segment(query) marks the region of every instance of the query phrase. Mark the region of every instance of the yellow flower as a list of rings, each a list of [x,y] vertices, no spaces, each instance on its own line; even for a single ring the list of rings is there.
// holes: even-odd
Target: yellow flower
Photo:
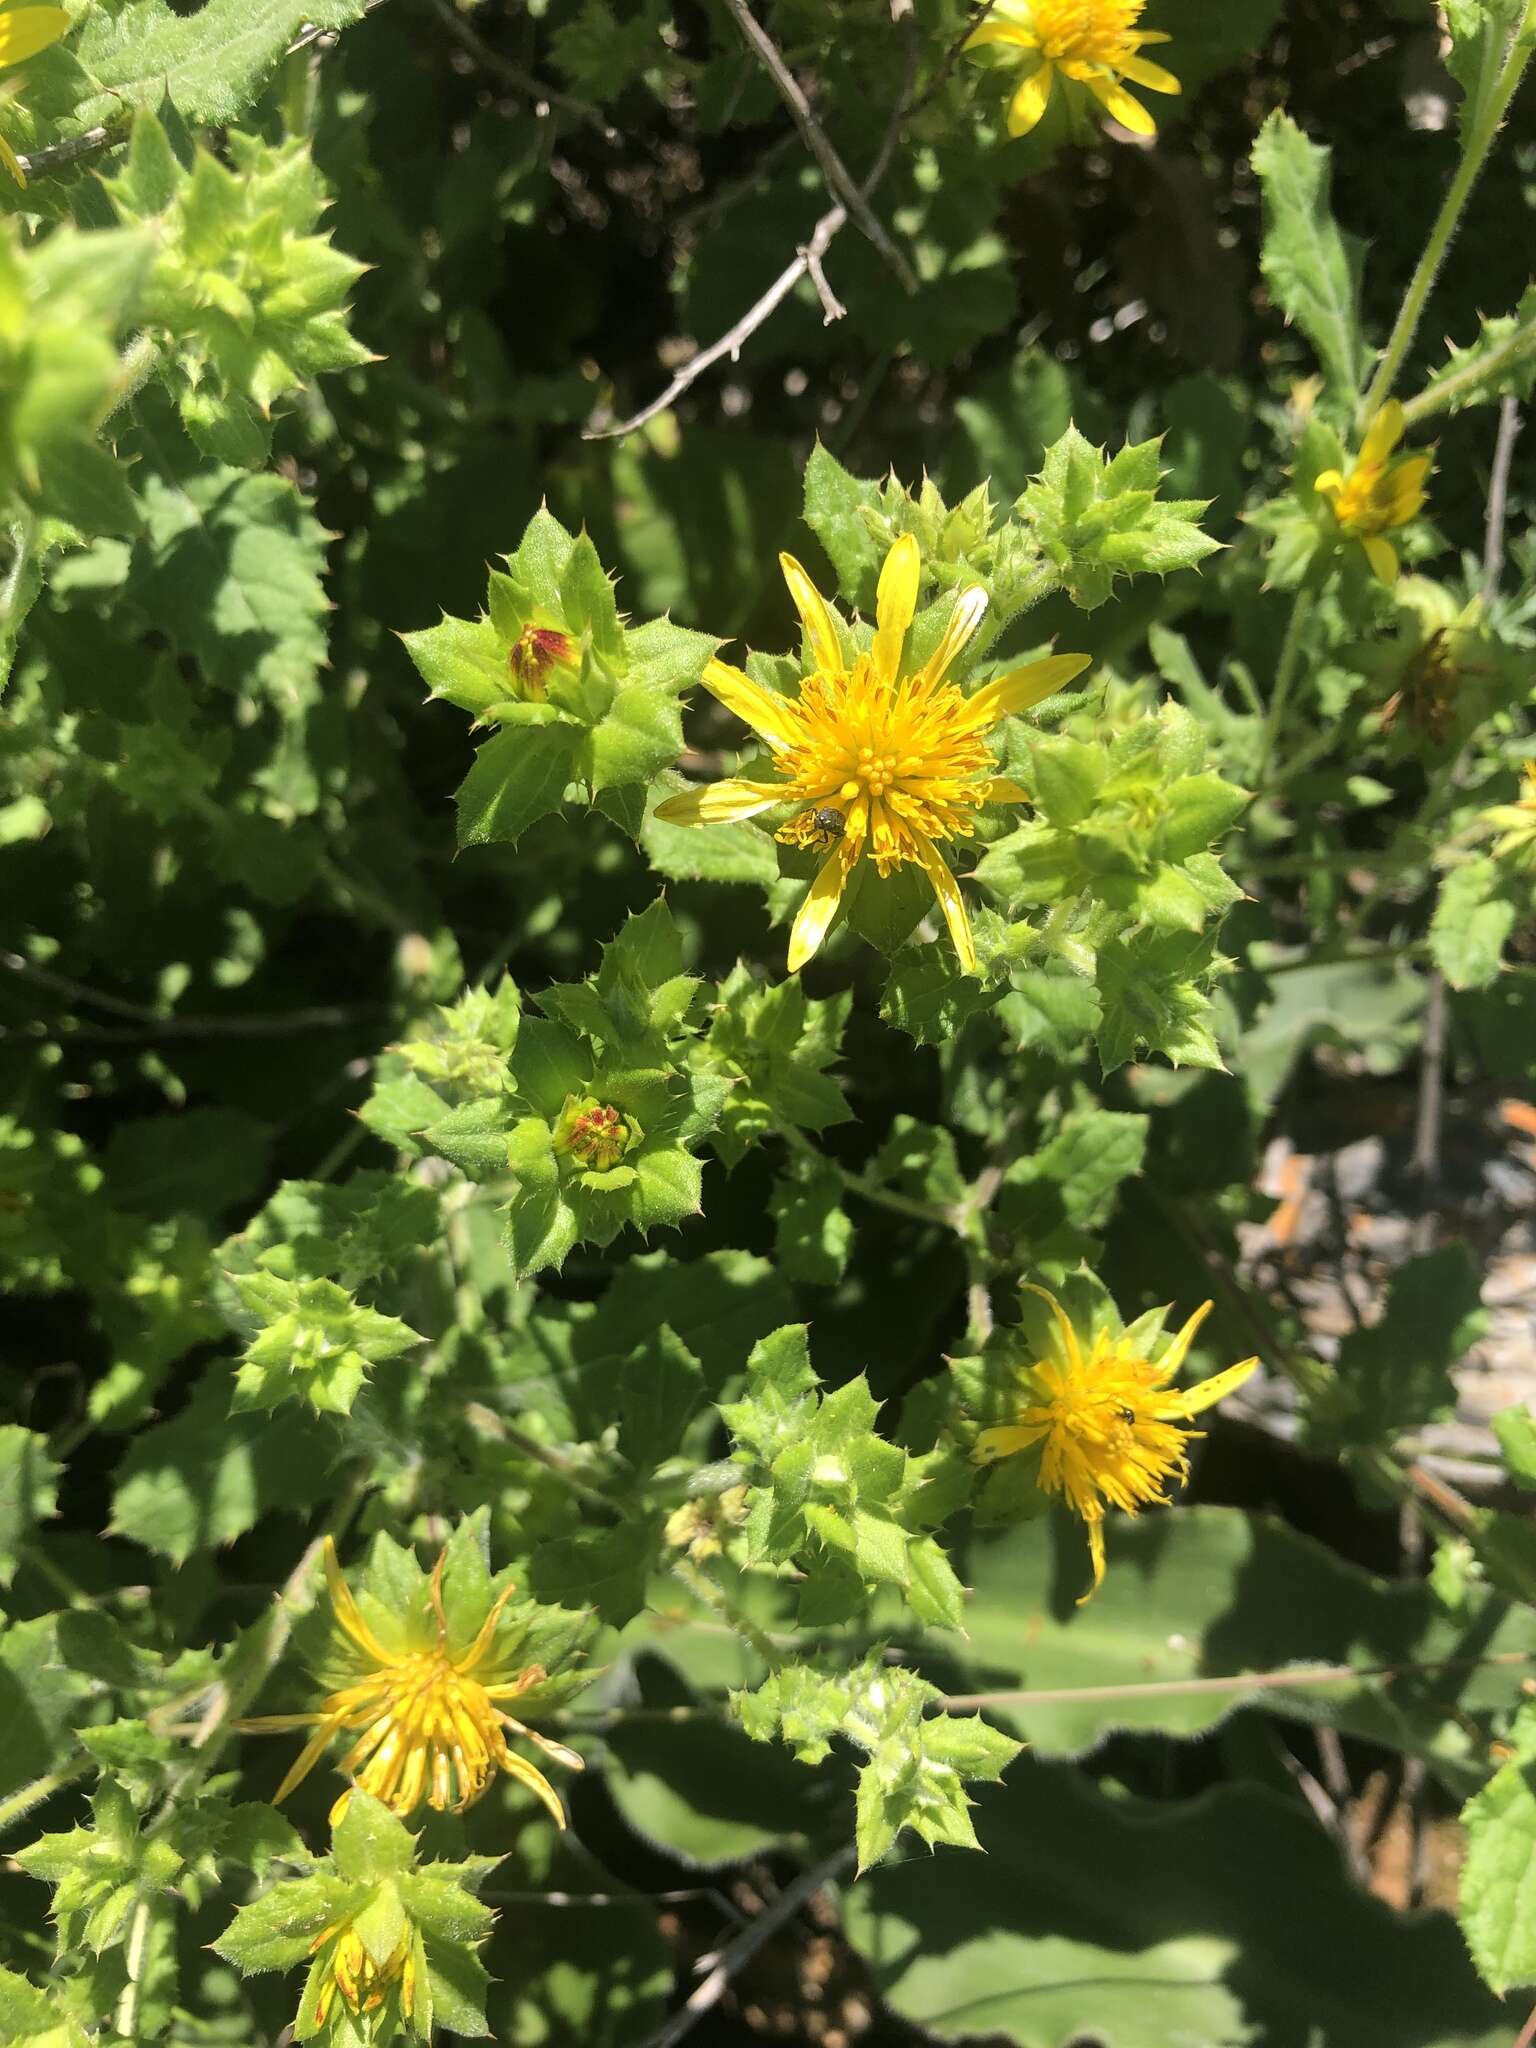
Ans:
[[[1035,1359],[1022,1376],[1026,1400],[1013,1423],[982,1431],[974,1455],[986,1464],[1043,1444],[1038,1483],[1045,1492],[1060,1494],[1087,1526],[1093,1573],[1092,1593],[1102,1583],[1105,1569],[1103,1522],[1109,1505],[1134,1515],[1143,1504],[1167,1504],[1166,1483],[1183,1481],[1188,1472],[1186,1445],[1203,1434],[1185,1427],[1190,1418],[1221,1399],[1249,1377],[1259,1361],[1252,1357],[1187,1390],[1169,1387],[1212,1304],[1209,1300],[1188,1319],[1156,1363],[1143,1356],[1132,1333],[1113,1337],[1107,1327],[1097,1330],[1085,1355],[1079,1336],[1059,1302],[1043,1288],[1029,1288],[1051,1305],[1061,1346],[1057,1357]]]
[[[384,1963],[376,1963],[350,1921],[325,1928],[312,1944],[310,1954],[317,1954],[330,1943],[330,1952],[324,1959],[324,1971],[314,1996],[314,2020],[317,2027],[324,2027],[338,1994],[349,2012],[358,2018],[381,2011],[392,1989],[398,1986],[400,2013],[409,2020],[414,2008],[415,1968],[409,1928]]]
[[[1398,579],[1399,563],[1396,551],[1383,536],[1410,523],[1427,502],[1423,486],[1432,463],[1429,455],[1391,459],[1405,428],[1403,406],[1391,399],[1376,413],[1347,476],[1334,468],[1318,475],[1314,488],[1329,501],[1341,533],[1360,543],[1376,576],[1389,585]]]
[[[1014,136],[1029,133],[1043,117],[1057,76],[1087,88],[1123,126],[1143,136],[1156,133],[1156,123],[1144,105],[1124,88],[1123,78],[1158,93],[1179,94],[1181,82],[1170,72],[1139,54],[1145,46],[1168,41],[1169,36],[1137,27],[1147,0],[1002,0],[969,39],[965,47],[1002,46],[1017,51],[1026,69],[1009,105],[1008,126]]]
[[[534,1791],[562,1829],[566,1822],[561,1802],[542,1772],[507,1746],[506,1729],[573,1769],[583,1768],[581,1757],[514,1720],[497,1702],[514,1699],[547,1676],[539,1664],[502,1678],[494,1648],[497,1621],[515,1589],[509,1586],[498,1595],[473,1641],[451,1641],[440,1588],[447,1551],[440,1556],[430,1579],[435,1635],[418,1646],[392,1651],[381,1643],[364,1617],[340,1569],[333,1542],[326,1539],[325,1568],[335,1624],[369,1668],[357,1681],[329,1693],[315,1713],[247,1718],[236,1725],[250,1732],[277,1732],[313,1726],[314,1733],[274,1796],[278,1804],[308,1775],[333,1737],[344,1731],[359,1734],[338,1767],[400,1818],[406,1818],[425,1800],[435,1809],[462,1812],[482,1796],[500,1768]],[[351,1791],[343,1793],[330,1811],[333,1826],[345,1811]]]
[[[28,5],[0,11],[0,71],[22,63],[65,35],[72,26],[72,16],[62,8],[44,5]],[[0,160],[18,185],[25,187],[27,181],[16,153],[0,135]]]
[[[1491,849],[1494,860],[1506,860],[1519,867],[1536,864],[1536,758],[1524,763],[1520,793],[1513,803],[1494,807],[1483,814],[1483,822],[1502,833]]]
[[[781,554],[781,566],[804,627],[813,665],[794,698],[783,697],[718,658],[710,660],[702,679],[714,695],[761,734],[781,781],[725,780],[676,796],[657,808],[657,817],[687,826],[745,819],[787,802],[802,808],[776,835],[787,843],[824,849],[824,858],[793,926],[788,965],[793,974],[813,956],[827,934],[854,870],[866,853],[883,879],[905,862],[921,866],[932,884],[963,968],[975,972],[976,954],[964,900],[939,844],[972,834],[976,812],[989,803],[1026,801],[1025,791],[998,775],[985,736],[1004,718],[1040,702],[1090,665],[1087,656],[1057,656],[1022,667],[967,695],[946,676],[982,621],[988,598],[978,586],[961,590],[937,648],[919,669],[903,668],[903,647],[916,610],[921,564],[917,541],[905,534],[889,550],[878,582],[876,630],[869,650],[847,661],[833,614],[797,560]]]

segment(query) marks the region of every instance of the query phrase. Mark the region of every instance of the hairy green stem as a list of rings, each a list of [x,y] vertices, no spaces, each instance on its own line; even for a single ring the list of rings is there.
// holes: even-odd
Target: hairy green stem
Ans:
[[[1536,352],[1536,321],[1519,327],[1506,343],[1476,358],[1462,369],[1440,377],[1404,405],[1404,419],[1409,426],[1458,401],[1481,386],[1493,382]]]
[[[94,1768],[94,1760],[83,1752],[71,1762],[41,1776],[20,1788],[0,1801],[0,1833],[58,1791],[79,1780]]]
[[[1264,785],[1281,730],[1300,660],[1305,629],[1316,597],[1309,586],[1303,585],[1297,590],[1278,663],[1263,735],[1257,779],[1260,786]]]
[[[733,1608],[722,1589],[685,1556],[673,1560],[672,1573],[699,1600],[729,1626],[734,1633],[764,1661],[770,1671],[780,1670],[785,1662],[784,1654],[769,1635],[753,1621]]]
[[[1527,65],[1533,46],[1522,26],[1511,39],[1490,85],[1479,89],[1477,110],[1464,128],[1461,159],[1405,295],[1390,337],[1357,414],[1363,427],[1389,397],[1418,328],[1441,265]]]

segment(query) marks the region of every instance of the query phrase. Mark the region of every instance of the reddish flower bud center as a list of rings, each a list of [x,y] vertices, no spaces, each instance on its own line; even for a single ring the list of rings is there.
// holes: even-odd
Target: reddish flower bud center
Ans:
[[[509,653],[509,666],[514,677],[528,690],[542,692],[549,672],[554,666],[573,664],[575,647],[569,636],[558,629],[531,624],[525,627]]]
[[[617,1109],[607,1105],[599,1105],[576,1116],[570,1128],[569,1143],[572,1154],[587,1165],[601,1171],[609,1169],[621,1159],[628,1146],[629,1134],[624,1121]]]

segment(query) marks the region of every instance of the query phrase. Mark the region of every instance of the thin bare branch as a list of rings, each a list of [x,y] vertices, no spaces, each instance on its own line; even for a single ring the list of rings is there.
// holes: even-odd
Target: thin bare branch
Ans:
[[[1507,394],[1502,400],[1486,505],[1483,592],[1486,599],[1496,593],[1505,558],[1505,528],[1508,504],[1508,487],[1515,446],[1522,424],[1519,401]]]
[[[849,215],[881,255],[907,292],[915,293],[919,286],[913,271],[869,203],[867,190],[856,183],[834,146],[817,121],[805,95],[773,41],[752,14],[745,0],[725,0],[726,6],[751,49],[769,75],[789,109],[806,144],[819,165],[831,196],[842,202]]]
[[[730,1984],[761,1947],[819,1890],[842,1875],[855,1860],[855,1847],[850,1843],[800,1875],[724,1947],[705,1979],[692,1992],[681,2009],[645,2040],[639,2048],[674,2048],[722,1998]]]
[[[541,107],[564,112],[612,142],[620,139],[619,132],[595,108],[540,81],[486,42],[463,13],[448,0],[433,0],[435,13],[456,40],[485,69],[501,80],[509,89]]]
[[[718,340],[685,362],[662,393],[636,413],[618,424],[584,430],[584,440],[618,439],[634,431],[672,405],[713,364],[728,356],[733,362],[748,339],[761,327],[800,281],[820,266],[833,239],[848,221],[849,211],[840,202],[820,218],[809,240],[757,301]],[[877,188],[889,167],[904,120],[916,68],[919,46],[915,36],[910,42],[907,73],[876,158],[862,187],[866,196]],[[822,297],[823,309],[830,320],[829,292]]]
[[[1365,1667],[1346,1664],[1296,1666],[1260,1673],[1035,1690],[1009,1689],[946,1696],[938,1703],[946,1713],[968,1712],[989,1707],[1092,1703],[1162,1697],[1307,1689],[1320,1685],[1380,1680],[1389,1683],[1401,1678],[1448,1671],[1524,1665],[1532,1662],[1529,1652],[1506,1652],[1484,1657],[1464,1657]]]
[[[642,426],[670,406],[713,364],[726,357],[736,360],[744,343],[763,325],[798,282],[811,271],[812,262],[819,264],[834,237],[848,221],[847,210],[840,204],[821,217],[808,244],[804,246],[763,295],[718,340],[689,359],[660,394],[628,419],[612,426],[584,430],[583,439],[592,441],[623,437]]]

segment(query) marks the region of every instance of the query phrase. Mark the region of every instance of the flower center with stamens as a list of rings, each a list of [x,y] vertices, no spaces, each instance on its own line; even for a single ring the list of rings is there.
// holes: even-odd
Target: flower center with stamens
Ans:
[[[545,692],[549,672],[558,665],[573,666],[575,658],[574,642],[565,632],[531,623],[524,628],[509,652],[508,661],[513,677],[531,697],[541,697]]]
[[[409,1654],[337,1695],[335,1704],[346,1708],[347,1725],[364,1727],[365,1732],[343,1763],[363,1789],[401,1814],[411,1811],[424,1793],[435,1810],[463,1810],[483,1794],[507,1748],[495,1707],[481,1682],[459,1670],[441,1647]]]
[[[608,1171],[618,1164],[630,1147],[632,1134],[628,1123],[619,1110],[610,1105],[595,1103],[574,1114],[560,1137],[567,1150],[585,1166],[596,1171]]]
[[[976,779],[992,769],[992,757],[965,696],[954,684],[925,685],[911,676],[891,686],[882,682],[865,656],[846,675],[813,674],[802,683],[795,741],[776,750],[788,797],[808,807],[777,835],[789,843],[814,845],[824,833],[815,813],[829,804],[842,813],[841,858],[850,869],[867,846],[882,876],[904,861],[921,860],[919,836],[937,842],[971,835],[975,814],[988,800],[988,784]]]
[[[1141,41],[1134,28],[1144,10],[1145,0],[1034,0],[1033,22],[1043,56],[1050,62],[1084,63],[1117,68],[1125,58],[1135,55]]]

